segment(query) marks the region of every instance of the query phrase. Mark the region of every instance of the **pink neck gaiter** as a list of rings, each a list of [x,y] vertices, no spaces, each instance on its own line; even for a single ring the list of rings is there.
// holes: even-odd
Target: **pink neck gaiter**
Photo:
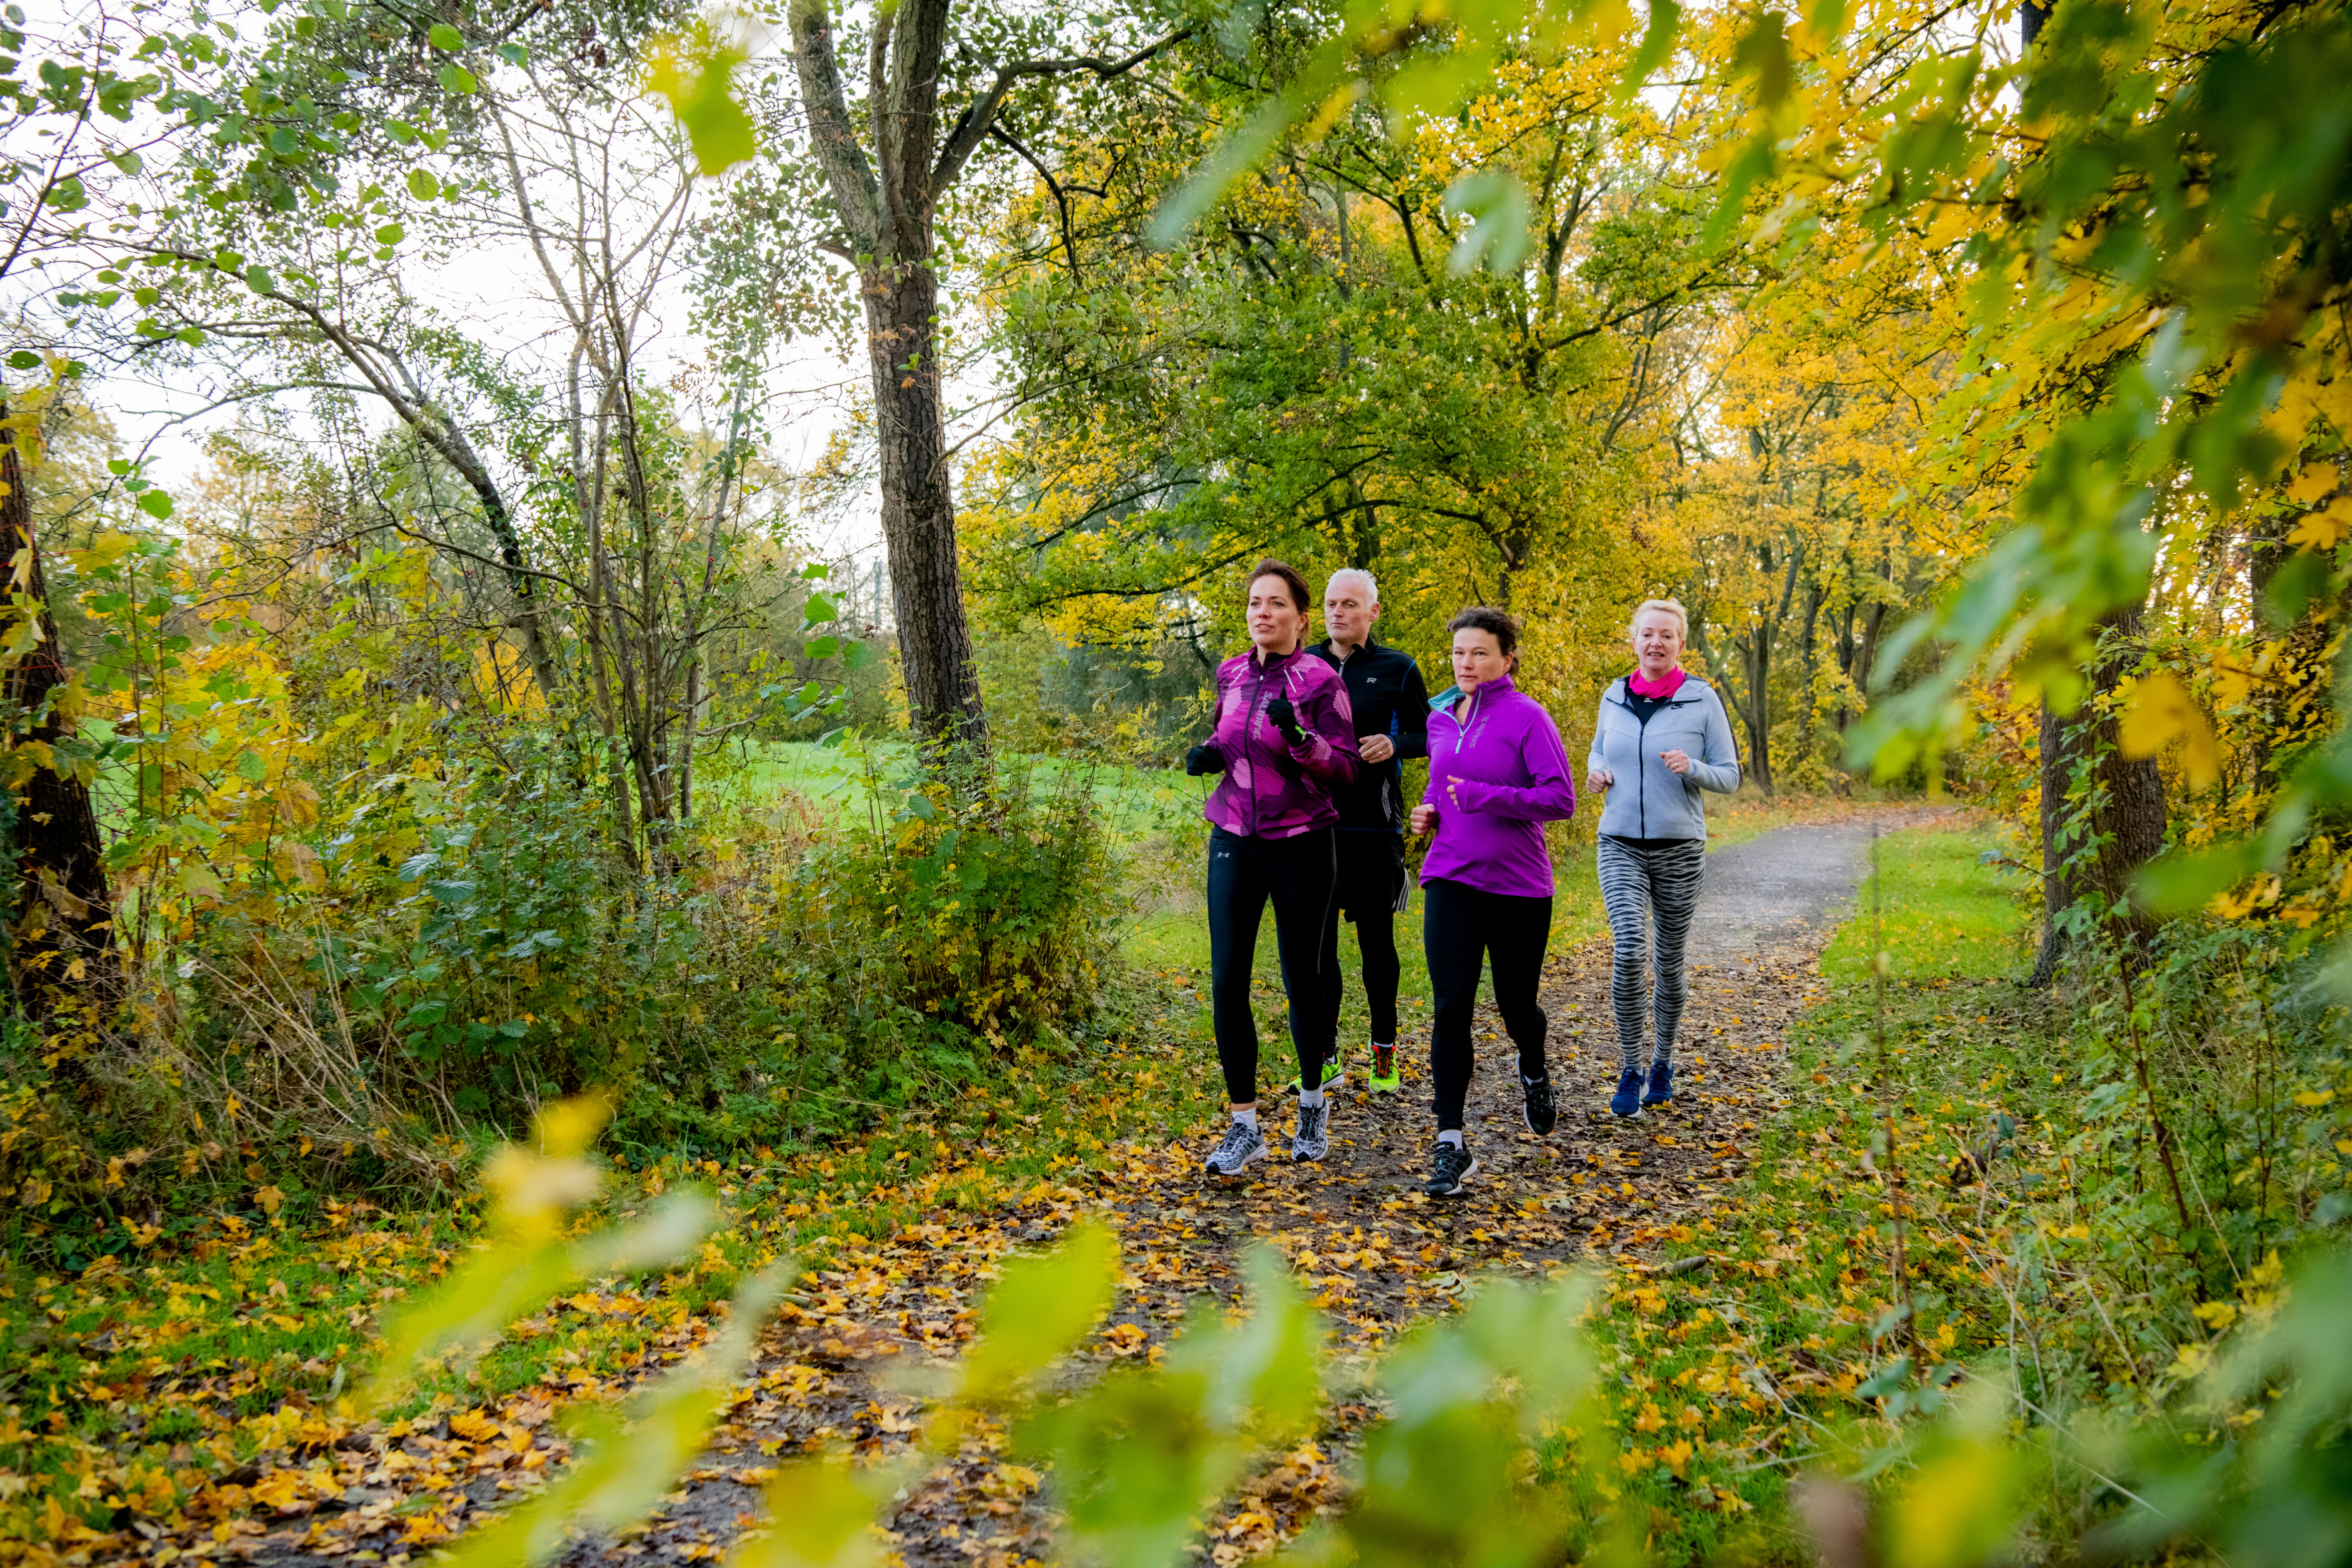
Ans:
[[[1661,679],[1653,683],[1638,669],[1627,678],[1629,689],[1636,695],[1651,699],[1664,699],[1672,697],[1685,679],[1685,671],[1679,668],[1673,668]]]

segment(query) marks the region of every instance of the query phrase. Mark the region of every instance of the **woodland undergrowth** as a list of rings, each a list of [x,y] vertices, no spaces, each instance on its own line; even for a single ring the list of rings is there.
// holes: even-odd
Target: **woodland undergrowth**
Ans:
[[[1373,1407],[1413,1419],[1360,1438],[1422,1479],[1341,1491],[1325,1512],[1360,1544],[1381,1530],[1444,1528],[1422,1505],[1448,1449],[1525,1457],[1487,1515],[1549,1551],[1674,1562],[1794,1562],[1846,1544],[1904,1563],[2054,1559],[2169,1539],[2187,1560],[2300,1561],[2274,1535],[2329,1489],[2348,1392],[2303,1342],[2347,1304],[2325,1262],[2345,1199],[2347,1062],[2312,961],[2220,931],[2182,934],[2155,961],[2124,973],[2085,947],[2054,995],[2021,990],[2031,924],[1976,823],[1898,834],[1883,846],[1879,893],[1823,955],[1828,998],[1765,1049],[1788,1058],[1787,1101],[1701,1222],[1667,1228],[1573,1298],[1516,1289],[1372,1370]],[[420,1218],[341,1198],[247,1216],[226,1212],[121,1264],[19,1272],[0,1304],[26,1357],[5,1390],[8,1534],[59,1553],[146,1526],[159,1542],[233,1543],[378,1486],[393,1449],[416,1454],[419,1478],[496,1461],[520,1500],[585,1452],[639,1453],[626,1438],[556,1437],[548,1415],[635,1396],[650,1432],[656,1374],[693,1380],[749,1301],[726,1296],[784,1258],[826,1272],[791,1311],[814,1325],[860,1279],[975,1291],[1008,1243],[1005,1215],[1035,1213],[1038,1237],[1085,1217],[1094,1185],[1213,1111],[1186,994],[1144,974],[1127,994],[1128,1016],[1097,1042],[1013,1047],[950,1100],[878,1113],[864,1131],[770,1161],[634,1156],[608,1142],[596,1163],[604,1194],[557,1233],[577,1238],[713,1205],[661,1264],[567,1285],[460,1357],[428,1356],[385,1405],[352,1402],[387,1333],[395,1351],[481,1288],[436,1284],[519,1256],[499,1213],[467,1199]],[[1185,1538],[1160,1489],[1101,1483],[1178,1462],[1148,1431],[1183,1429],[1202,1342],[1170,1345],[1166,1390],[1142,1363],[1058,1415],[992,1440],[1004,1473],[1054,1476],[1074,1542]],[[1316,1429],[1289,1390],[1264,1420],[1235,1393],[1201,1474]],[[882,1517],[883,1471],[779,1462],[778,1488],[824,1486],[854,1517]],[[466,1528],[431,1487],[382,1492],[421,1550]],[[1504,1323],[1581,1323],[1534,1384],[1521,1378]],[[1270,1275],[1254,1286],[1266,1336],[1315,1345],[1312,1311]],[[1362,1409],[1365,1370],[1318,1372],[1328,1397]],[[1095,1300],[1091,1242],[1055,1289]],[[968,1311],[934,1351],[962,1368]],[[1452,1369],[1416,1395],[1396,1379],[1435,1364]],[[1381,1263],[1320,1258],[1318,1273]]]
[[[767,1160],[828,1142],[911,1100],[945,1099],[1024,1047],[1066,1048],[1117,1014],[1112,848],[1083,762],[1043,773],[1011,767],[972,788],[909,772],[906,760],[851,751],[824,798],[788,793],[693,824],[672,842],[667,875],[633,874],[593,798],[568,786],[562,749],[509,732],[482,760],[353,781],[340,799],[291,775],[272,782],[309,816],[290,876],[257,855],[248,886],[198,899],[181,881],[167,900],[180,928],[133,973],[131,1004],[109,1028],[16,1021],[0,1047],[0,1185],[7,1189],[5,1239],[18,1260],[80,1274],[200,1244],[225,1222],[265,1229],[289,1209],[309,1220],[357,1199],[395,1208],[460,1197],[482,1152],[553,1100],[593,1091],[613,1108],[608,1149],[627,1162]]]

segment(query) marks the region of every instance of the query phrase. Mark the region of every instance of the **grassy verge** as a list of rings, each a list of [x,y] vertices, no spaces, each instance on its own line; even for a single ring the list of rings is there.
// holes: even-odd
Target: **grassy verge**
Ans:
[[[1788,1481],[1811,1463],[1851,1464],[1861,1450],[1898,1441],[1885,1395],[1904,1388],[1935,1400],[1948,1367],[2000,1348],[2005,1319],[1981,1274],[1984,1251],[2008,1246],[2014,1219],[1938,1181],[1954,1158],[2003,1115],[2031,1121],[2032,1100],[2013,1090],[2033,1054],[2030,1012],[2009,978],[2028,960],[2026,912],[1995,870],[1979,864],[1984,830],[1965,821],[1890,835],[1882,844],[1875,936],[1867,883],[1858,916],[1838,931],[1821,961],[1829,995],[1788,1037],[1788,1105],[1757,1132],[1745,1181],[1701,1225],[1675,1239],[1657,1267],[1616,1272],[1596,1321],[1618,1458],[1599,1483],[1614,1500],[1649,1507],[1652,1547],[1664,1562],[1804,1561],[1785,1512]],[[1907,1204],[1899,1285],[1890,1176],[1898,1173]],[[1890,954],[1882,1014],[1868,960],[1879,950]],[[1890,1100],[1902,1105],[1891,1157],[1883,1132]],[[1918,1363],[1890,1383],[1889,1365],[1916,1348]],[[2026,1152],[2029,1159],[2050,1156],[2047,1133]]]

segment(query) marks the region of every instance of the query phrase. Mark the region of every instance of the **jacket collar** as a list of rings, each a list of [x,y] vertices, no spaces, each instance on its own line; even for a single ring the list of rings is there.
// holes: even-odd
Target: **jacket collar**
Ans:
[[[1267,656],[1261,661],[1260,651],[1255,645],[1241,656],[1247,661],[1247,668],[1255,672],[1267,672],[1286,668],[1307,653],[1307,647],[1303,643],[1288,654]]]
[[[1672,696],[1660,700],[1661,707],[1680,706],[1696,700],[1696,693],[1712,689],[1703,678],[1686,671],[1683,681]],[[1621,676],[1613,681],[1605,695],[1608,700],[1630,708],[1629,699],[1632,694],[1628,677]]]
[[[1467,694],[1458,685],[1449,684],[1440,694],[1430,700],[1431,710],[1438,711],[1451,711]],[[1510,675],[1507,674],[1493,680],[1483,682],[1477,689],[1476,695],[1483,697],[1489,693],[1508,694],[1516,691],[1516,686]]]

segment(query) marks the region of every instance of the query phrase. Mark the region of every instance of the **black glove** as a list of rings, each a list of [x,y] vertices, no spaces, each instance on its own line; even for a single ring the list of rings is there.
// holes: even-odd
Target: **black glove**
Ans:
[[[1189,776],[1201,776],[1224,771],[1224,760],[1219,749],[1211,742],[1193,746],[1188,752],[1185,761],[1185,771]]]
[[[1296,742],[1302,738],[1303,732],[1298,725],[1294,704],[1286,697],[1277,697],[1267,702],[1266,716],[1287,741]]]

